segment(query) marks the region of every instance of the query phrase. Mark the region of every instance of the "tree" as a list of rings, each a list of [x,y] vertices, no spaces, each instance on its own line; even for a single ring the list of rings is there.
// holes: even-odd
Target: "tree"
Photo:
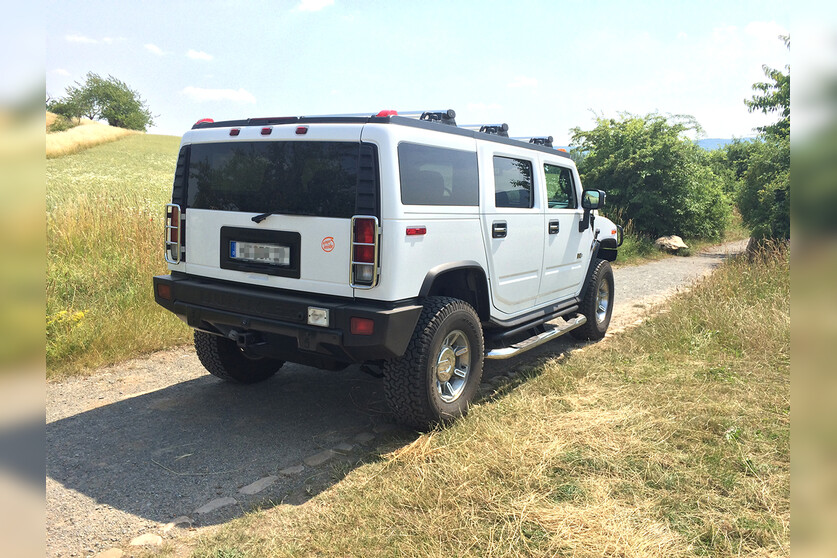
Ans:
[[[764,135],[780,138],[789,138],[790,126],[790,65],[785,65],[785,74],[779,70],[763,65],[763,72],[772,82],[757,82],[751,87],[762,94],[753,95],[752,99],[744,101],[751,113],[758,110],[766,114],[778,111],[782,117],[774,124],[757,128]],[[790,50],[790,35],[778,37],[784,41],[786,47]]]
[[[105,79],[89,71],[83,84],[78,82],[67,88],[65,97],[53,100],[47,103],[48,109],[65,117],[78,119],[85,117],[94,120],[105,119],[111,126],[144,131],[153,123],[151,112],[137,91],[133,90],[125,83],[112,76]]]
[[[738,190],[737,203],[744,222],[751,230],[753,237],[760,239],[766,238],[787,239],[790,235],[790,65],[785,66],[786,74],[764,65],[764,73],[773,81],[753,84],[753,89],[762,93],[744,101],[750,111],[760,110],[765,113],[780,112],[780,118],[776,123],[760,128],[760,140],[755,142]],[[787,48],[790,49],[790,36],[780,36]]]
[[[608,193],[608,214],[623,220],[630,220],[639,232],[656,236],[674,234],[690,237],[718,238],[726,228],[732,209],[723,188],[723,181],[711,171],[706,153],[682,133],[701,129],[692,117],[666,117],[656,114],[641,116],[624,114],[618,119],[597,118],[597,127],[587,132],[577,128],[571,129],[573,151],[585,154],[579,159],[578,168],[586,188],[602,189]]]

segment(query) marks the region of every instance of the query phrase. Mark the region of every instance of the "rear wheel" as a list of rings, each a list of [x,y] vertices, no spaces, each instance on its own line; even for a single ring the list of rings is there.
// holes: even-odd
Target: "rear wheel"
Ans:
[[[613,309],[614,279],[610,263],[602,259],[596,259],[593,263],[594,268],[585,289],[585,295],[579,307],[579,312],[587,318],[587,323],[569,332],[577,339],[584,340],[597,340],[604,337],[608,328]]]
[[[446,297],[430,297],[426,301],[406,352],[402,357],[387,361],[383,368],[384,388],[389,405],[398,420],[408,425],[421,429],[430,428],[433,424],[447,422],[465,414],[478,388],[482,374],[484,350],[484,342],[479,318],[472,307],[462,300]]]
[[[275,374],[283,365],[285,361],[267,358],[251,358],[245,355],[232,340],[201,331],[195,330],[194,335],[194,343],[197,355],[203,366],[213,375],[226,381],[245,384],[255,383],[266,380]]]

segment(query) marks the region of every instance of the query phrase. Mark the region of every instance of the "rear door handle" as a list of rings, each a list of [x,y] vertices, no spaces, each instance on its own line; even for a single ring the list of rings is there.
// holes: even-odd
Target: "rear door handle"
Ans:
[[[551,220],[548,224],[548,232],[550,235],[557,234],[559,233],[560,223],[558,220]]]
[[[492,238],[505,238],[507,235],[507,223],[503,221],[499,222],[492,223]]]

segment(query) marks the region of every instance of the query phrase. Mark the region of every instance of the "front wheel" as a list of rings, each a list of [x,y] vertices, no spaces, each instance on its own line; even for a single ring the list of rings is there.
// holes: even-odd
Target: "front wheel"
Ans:
[[[260,358],[254,359],[247,356],[239,349],[235,342],[229,339],[201,331],[195,329],[194,336],[194,343],[197,355],[203,366],[213,375],[226,381],[244,384],[251,384],[266,380],[275,374],[283,366],[284,361],[268,358]]]
[[[593,271],[588,280],[585,290],[585,295],[579,307],[579,312],[586,317],[587,321],[584,325],[574,329],[570,332],[576,339],[585,340],[598,340],[604,337],[608,328],[612,313],[614,296],[614,277],[610,263],[606,260],[596,259],[593,263]]]
[[[462,300],[446,297],[430,297],[425,302],[424,307],[406,351],[402,357],[387,361],[383,368],[384,389],[389,406],[399,421],[419,429],[426,429],[437,423],[445,423],[465,414],[480,384],[483,366],[484,342],[479,318],[472,307]]]

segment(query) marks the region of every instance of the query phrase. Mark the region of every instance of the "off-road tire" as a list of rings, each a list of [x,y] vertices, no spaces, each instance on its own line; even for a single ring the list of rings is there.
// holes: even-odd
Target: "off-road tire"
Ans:
[[[480,321],[474,309],[467,303],[459,299],[447,297],[429,297],[424,302],[424,306],[406,351],[402,357],[385,361],[383,368],[383,382],[386,399],[397,420],[408,426],[421,430],[431,428],[437,424],[449,422],[465,414],[479,387],[482,375],[484,352],[484,341]],[[444,344],[451,335],[458,335],[458,331],[467,338],[469,361],[467,373],[461,393],[451,402],[444,402],[438,388],[434,361],[441,357]]]
[[[584,290],[585,294],[579,308],[579,313],[585,316],[587,320],[585,324],[572,330],[570,334],[575,338],[581,340],[599,340],[605,336],[612,315],[614,295],[614,279],[612,269],[609,261],[597,258],[592,262],[593,270],[588,279]],[[599,311],[599,293],[603,283],[605,283],[609,294],[607,308],[602,319],[596,319]]]
[[[201,331],[195,330],[194,335],[194,343],[197,355],[202,365],[213,375],[223,380],[243,384],[250,384],[263,381],[274,375],[283,365],[285,361],[267,358],[261,358],[255,359],[247,357],[238,347],[235,342],[229,339]]]

